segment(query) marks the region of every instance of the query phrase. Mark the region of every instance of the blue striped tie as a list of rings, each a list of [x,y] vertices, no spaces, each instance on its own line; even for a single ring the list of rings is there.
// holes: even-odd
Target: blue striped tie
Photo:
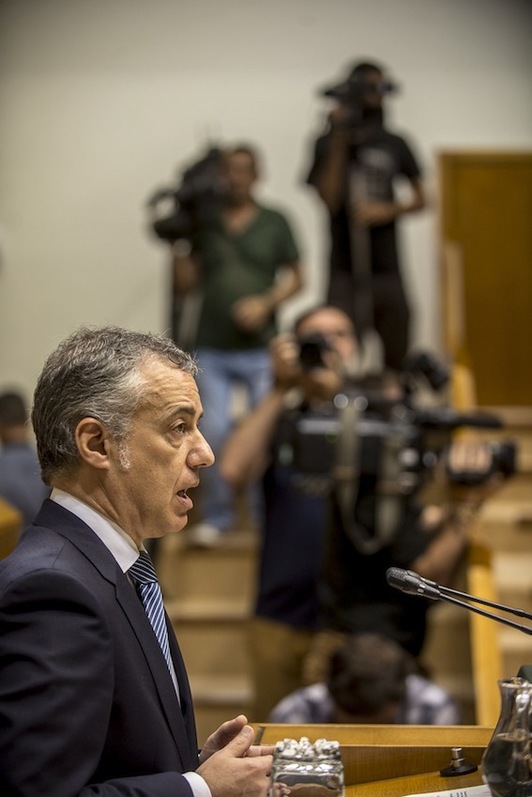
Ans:
[[[136,589],[166,660],[170,674],[174,671],[173,665],[170,653],[167,628],[161,590],[157,578],[153,563],[147,552],[141,551],[139,557],[133,565],[129,568],[128,573],[134,582]]]

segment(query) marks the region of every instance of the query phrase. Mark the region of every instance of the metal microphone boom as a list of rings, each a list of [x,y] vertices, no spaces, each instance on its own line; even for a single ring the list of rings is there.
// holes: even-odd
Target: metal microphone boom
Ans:
[[[424,578],[413,571],[393,567],[387,569],[386,578],[389,585],[405,593],[427,598],[433,600],[443,600],[454,604],[518,630],[530,635],[532,634],[532,628],[495,613],[487,611],[472,604],[477,603],[528,619],[532,621],[532,614],[520,609],[503,605],[443,586]],[[456,597],[458,595],[467,600],[462,600]]]

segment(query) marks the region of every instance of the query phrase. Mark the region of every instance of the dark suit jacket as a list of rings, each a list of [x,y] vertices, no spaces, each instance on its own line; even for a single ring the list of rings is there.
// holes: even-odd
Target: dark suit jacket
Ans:
[[[98,795],[110,797],[191,797],[191,787],[181,773],[195,769],[198,763],[196,735],[190,689],[183,661],[173,633],[169,625],[170,644],[180,689],[180,707],[166,663],[137,594],[105,545],[80,519],[55,503],[46,500],[34,523],[25,530],[14,553],[0,564],[0,795],[64,797]]]

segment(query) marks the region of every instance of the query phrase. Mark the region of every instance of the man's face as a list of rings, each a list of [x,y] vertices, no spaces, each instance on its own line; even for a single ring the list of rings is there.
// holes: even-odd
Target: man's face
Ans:
[[[245,152],[237,152],[226,155],[222,171],[223,177],[226,183],[230,201],[238,202],[249,198],[251,194],[251,190],[257,178],[256,170],[253,159],[249,153]]]
[[[149,387],[147,398],[134,417],[128,438],[122,445],[112,442],[109,468],[105,491],[107,499],[110,503],[109,514],[139,544],[142,540],[180,531],[186,524],[193,505],[187,491],[199,485],[199,468],[211,465],[215,460],[212,451],[197,426],[202,410],[198,389],[193,377],[168,363],[154,358],[147,361],[141,372]]]
[[[384,80],[384,75],[379,71],[369,71],[364,75],[363,80],[364,88],[362,94],[362,101],[363,107],[371,109],[381,108],[383,101],[382,85]]]

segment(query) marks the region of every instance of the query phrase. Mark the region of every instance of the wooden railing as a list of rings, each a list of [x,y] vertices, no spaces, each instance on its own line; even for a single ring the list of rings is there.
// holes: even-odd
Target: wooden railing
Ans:
[[[9,504],[0,498],[0,559],[4,558],[12,551],[15,546],[22,527],[22,517],[20,513]]]
[[[499,641],[500,626],[494,621],[471,612],[469,622],[476,720],[478,724],[493,727],[497,722],[500,711],[500,696],[497,682],[503,675],[502,658]],[[491,564],[492,556],[489,549],[473,543],[468,554],[467,583],[469,593],[489,601],[497,601],[497,593]]]

